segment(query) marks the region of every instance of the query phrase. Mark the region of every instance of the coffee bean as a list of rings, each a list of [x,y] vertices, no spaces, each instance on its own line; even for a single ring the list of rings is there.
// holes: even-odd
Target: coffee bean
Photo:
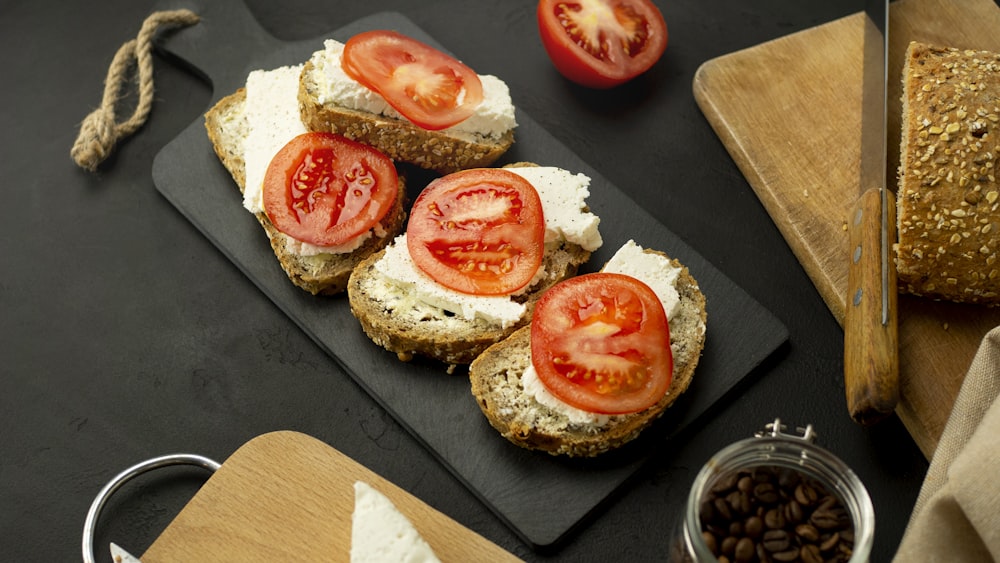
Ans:
[[[820,538],[819,531],[813,526],[809,524],[801,524],[795,527],[795,534],[807,542],[816,543]]]
[[[717,556],[719,554],[717,541],[715,535],[707,531],[702,531],[702,537],[703,541],[708,549],[712,554]]]
[[[720,547],[720,551],[722,555],[732,556],[735,550],[736,545],[738,542],[738,538],[731,536],[729,536],[722,540]]]
[[[750,493],[753,488],[753,478],[748,475],[744,475],[738,480],[737,487],[741,491],[746,493]]]
[[[820,530],[830,530],[839,527],[840,523],[838,516],[833,510],[820,508],[813,512],[809,521]]]
[[[765,514],[764,520],[765,524],[768,529],[779,529],[785,527],[785,520],[782,509],[778,508],[774,508],[767,511]]]
[[[764,533],[762,542],[765,548],[768,551],[772,553],[782,552],[788,549],[791,543],[791,539],[788,533],[784,530],[777,529],[775,530],[769,530]]]
[[[764,530],[764,523],[763,519],[757,516],[752,516],[747,519],[744,525],[744,532],[746,536],[752,539],[756,539],[760,537]]]
[[[840,534],[836,532],[832,534],[819,545],[819,549],[823,552],[827,552],[831,551],[840,544],[841,539]]]
[[[823,563],[824,560],[820,552],[820,548],[814,544],[807,544],[801,547],[799,555],[803,563]]]
[[[794,500],[789,501],[785,509],[785,519],[791,524],[795,524],[803,520],[804,516],[802,505],[798,501]]]
[[[753,494],[759,501],[765,504],[773,504],[777,502],[779,497],[777,491],[772,483],[766,482],[764,483],[759,483],[754,487]]]
[[[740,477],[738,473],[731,473],[733,474],[726,475],[719,479],[710,491],[717,493],[723,493],[733,488]]]
[[[726,497],[726,500],[730,506],[732,511],[738,514],[744,515],[750,512],[751,508],[750,498],[748,494],[738,490],[730,492]]]
[[[754,543],[751,539],[744,537],[739,540],[736,545],[734,551],[734,560],[739,563],[749,563],[754,559],[755,547]]]
[[[816,503],[818,499],[818,495],[815,489],[804,483],[797,486],[794,491],[794,495],[797,502],[804,506],[811,506]]]

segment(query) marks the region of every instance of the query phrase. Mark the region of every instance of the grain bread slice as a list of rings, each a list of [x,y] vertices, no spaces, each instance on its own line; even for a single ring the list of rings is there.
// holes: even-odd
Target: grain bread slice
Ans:
[[[675,285],[680,297],[679,307],[669,320],[674,369],[670,386],[661,400],[655,405],[637,413],[609,416],[605,425],[573,421],[565,413],[542,404],[523,389],[521,377],[530,364],[531,326],[525,326],[503,341],[488,348],[470,366],[469,374],[472,393],[488,421],[504,438],[523,448],[572,457],[592,457],[617,448],[634,439],[664,413],[691,384],[704,346],[706,334],[706,300],[688,269],[672,258],[671,265],[682,269]]]
[[[900,291],[940,300],[993,305],[1000,303],[1000,266],[997,262],[1000,238],[1000,187],[996,175],[996,166],[1000,153],[1000,53],[964,50],[912,42],[907,49],[902,76],[902,125],[900,167],[898,171],[897,209],[898,241],[896,261]]]
[[[310,130],[333,132],[377,148],[396,161],[408,163],[443,174],[470,168],[486,167],[492,164],[509,149],[514,140],[514,128],[509,129],[497,138],[490,135],[464,132],[451,129],[439,131],[426,130],[404,119],[341,107],[330,103],[321,102],[321,75],[313,58],[304,64],[300,80],[299,99],[303,122]]]
[[[341,293],[345,290],[351,273],[355,266],[371,254],[383,248],[403,229],[406,214],[403,206],[405,197],[405,181],[400,175],[396,203],[382,221],[383,234],[372,236],[350,253],[336,254],[299,255],[294,251],[295,241],[275,228],[265,213],[253,213],[263,228],[278,262],[293,284],[313,294],[320,295],[331,295]],[[246,183],[246,164],[244,160],[244,143],[250,129],[245,115],[246,89],[241,88],[220,100],[205,113],[205,127],[215,153],[232,177],[242,194]]]

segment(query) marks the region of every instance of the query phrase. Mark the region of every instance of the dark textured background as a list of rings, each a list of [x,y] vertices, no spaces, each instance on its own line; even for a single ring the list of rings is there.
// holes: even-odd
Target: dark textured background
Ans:
[[[553,553],[534,554],[517,539],[250,282],[154,188],[150,170],[156,153],[204,111],[212,97],[210,85],[167,59],[155,57],[156,98],[149,122],[93,175],[76,168],[68,155],[82,118],[99,104],[106,70],[119,45],[136,34],[144,17],[156,8],[185,5],[121,0],[65,3],[50,1],[0,3],[0,56],[8,77],[0,91],[0,129],[4,149],[0,177],[5,212],[0,239],[0,512],[0,559],[31,561],[76,561],[84,516],[96,492],[118,471],[144,458],[185,450],[222,460],[250,438],[278,428],[301,431],[325,441],[462,523],[525,559],[578,561],[653,560],[664,553],[666,529],[680,510],[695,472],[713,452],[778,417],[792,424],[815,424],[822,444],[849,464],[871,491],[878,520],[872,561],[889,560],[898,543],[928,464],[896,418],[869,429],[856,426],[845,413],[842,380],[842,332],[693,100],[690,87],[696,68],[709,59],[860,11],[860,0],[658,1],[671,33],[667,52],[650,73],[619,89],[602,93],[574,87],[554,72],[538,40],[532,1],[247,2],[251,11],[274,36],[287,41],[315,37],[377,11],[398,10],[475,69],[504,78],[520,108],[773,312],[789,328],[790,341],[697,428],[665,446],[624,490]],[[104,562],[109,540],[142,553],[205,479],[199,470],[177,468],[148,476],[125,487],[109,504],[96,538]]]

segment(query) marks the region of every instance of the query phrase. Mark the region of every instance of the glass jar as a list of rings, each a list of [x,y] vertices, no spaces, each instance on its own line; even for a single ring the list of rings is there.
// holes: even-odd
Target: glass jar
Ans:
[[[833,561],[868,562],[874,535],[874,511],[868,492],[855,473],[838,458],[814,443],[816,435],[811,426],[797,429],[802,435],[785,433],[786,427],[777,419],[754,437],[736,442],[717,452],[702,468],[694,480],[684,511],[673,536],[670,561],[726,561],[746,563],[760,561]]]

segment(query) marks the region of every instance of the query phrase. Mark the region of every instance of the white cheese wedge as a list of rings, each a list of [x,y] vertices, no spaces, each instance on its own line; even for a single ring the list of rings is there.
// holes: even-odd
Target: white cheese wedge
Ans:
[[[644,252],[642,247],[629,239],[608,262],[601,271],[627,275],[640,280],[650,287],[660,300],[669,321],[676,313],[680,300],[676,285],[681,269],[672,265],[670,261],[662,255]],[[537,402],[565,415],[573,423],[602,427],[612,420],[610,416],[581,410],[564,402],[549,391],[538,377],[534,365],[530,365],[521,376],[521,384],[525,393],[532,396]]]
[[[302,65],[280,67],[273,70],[254,70],[248,76],[246,82],[246,115],[248,132],[244,147],[244,157],[246,168],[246,185],[244,189],[244,207],[253,213],[264,212],[262,187],[268,166],[278,151],[293,138],[308,131],[301,121],[297,98],[299,79]]]
[[[355,504],[352,516],[352,527],[350,557],[351,563],[419,563],[440,561],[424,538],[419,533],[410,521],[395,506],[388,498],[365,482],[358,481],[354,484]]]

